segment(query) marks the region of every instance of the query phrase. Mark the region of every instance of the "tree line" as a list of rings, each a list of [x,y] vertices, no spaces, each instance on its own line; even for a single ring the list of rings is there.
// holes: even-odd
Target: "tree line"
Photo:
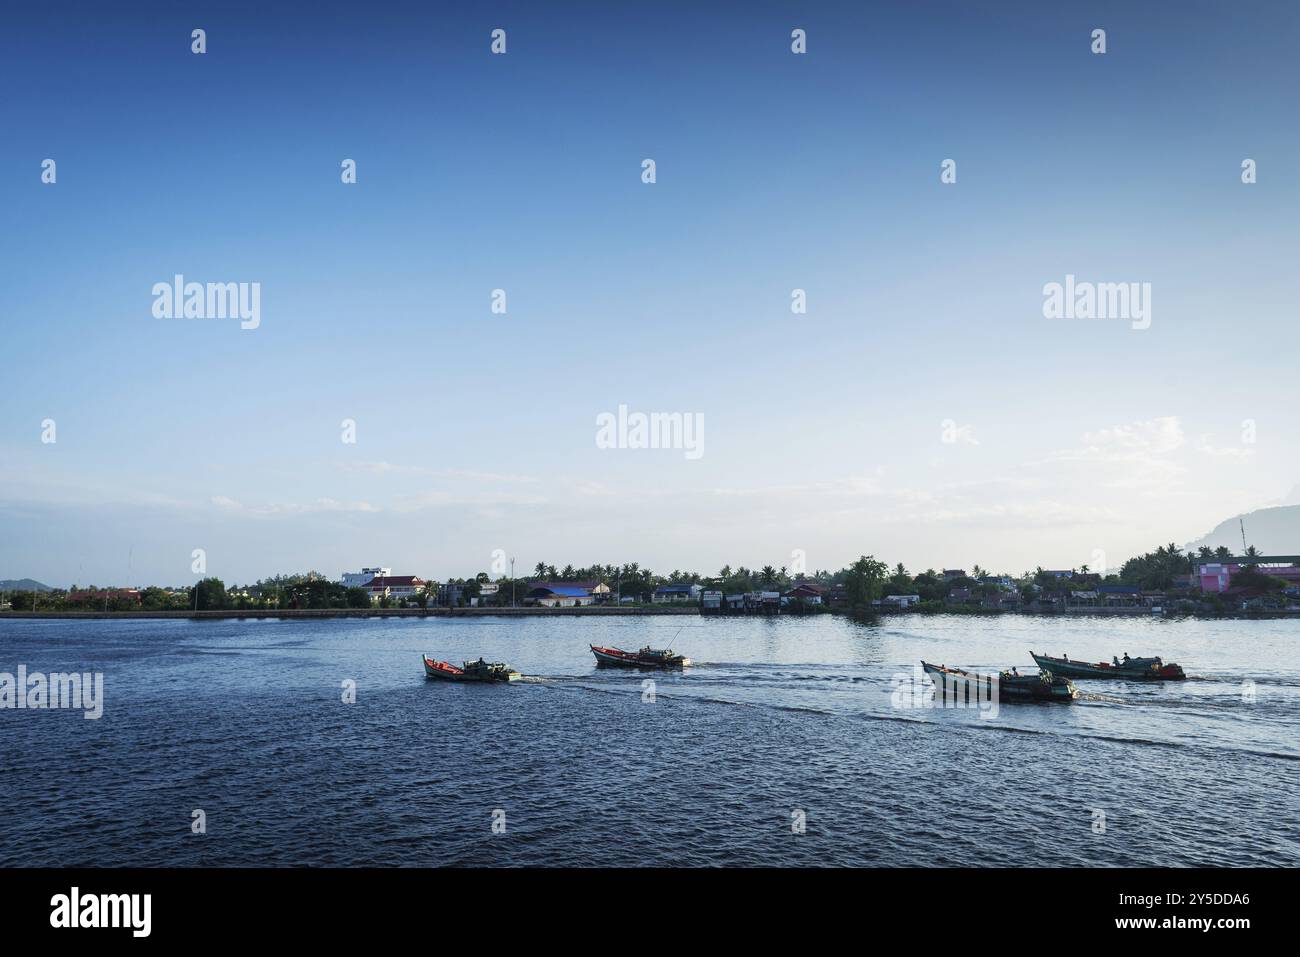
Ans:
[[[814,582],[828,587],[843,586],[848,606],[859,607],[892,595],[918,595],[923,603],[945,602],[954,590],[963,589],[980,598],[1006,594],[1008,581],[1026,600],[1104,584],[1125,584],[1148,590],[1168,590],[1183,582],[1198,562],[1229,560],[1235,556],[1225,547],[1185,553],[1172,543],[1127,560],[1117,572],[1097,573],[1084,564],[1064,578],[1040,567],[1017,576],[993,575],[976,563],[967,574],[952,577],[932,568],[912,574],[901,562],[891,567],[869,554],[838,570],[818,570],[805,574],[792,572],[788,566],[724,566],[712,575],[677,569],[662,575],[636,563],[557,566],[539,561],[528,578],[493,577],[487,572],[448,580],[456,604],[508,605],[521,600],[537,582],[578,581],[604,584],[619,596],[648,603],[659,586],[690,583],[729,594],[788,589],[798,582]],[[185,588],[146,587],[140,590],[139,600],[119,594],[120,589],[78,588],[45,592],[17,591],[1,597],[16,610],[199,610],[367,608],[373,605],[367,588],[345,586],[316,571],[270,576],[250,585],[228,585],[212,576]],[[1233,585],[1258,594],[1281,592],[1288,584],[1250,564],[1232,576]],[[439,583],[430,580],[410,601],[424,608],[437,603]],[[382,598],[381,608],[398,603],[396,598]],[[496,584],[495,595],[482,593],[488,583]],[[1244,553],[1248,559],[1260,556],[1253,546]]]

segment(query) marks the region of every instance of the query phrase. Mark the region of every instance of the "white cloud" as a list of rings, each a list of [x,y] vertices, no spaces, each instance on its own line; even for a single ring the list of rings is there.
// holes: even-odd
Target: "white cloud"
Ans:
[[[359,512],[372,513],[380,510],[368,502],[344,502],[329,498],[319,498],[309,503],[272,503],[250,506],[226,496],[218,495],[211,498],[211,503],[219,508],[229,511],[258,516],[297,515],[330,512]]]
[[[1218,447],[1213,444],[1211,434],[1203,434],[1198,440],[1195,447],[1197,452],[1218,458],[1247,458],[1254,455],[1254,449],[1246,446],[1230,446]]]
[[[401,465],[381,460],[377,461],[345,462],[337,466],[344,471],[379,475],[388,474],[399,474],[483,482],[514,483],[533,483],[538,480],[533,476],[458,469],[435,469],[421,466]]]

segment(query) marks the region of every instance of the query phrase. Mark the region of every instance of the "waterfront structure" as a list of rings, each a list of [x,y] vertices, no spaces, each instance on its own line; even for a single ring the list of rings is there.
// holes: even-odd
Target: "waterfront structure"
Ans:
[[[436,602],[439,606],[450,607],[457,607],[461,605],[464,594],[464,585],[450,582],[438,584],[437,589]]]
[[[809,581],[798,581],[786,594],[786,598],[799,601],[811,605],[822,605],[830,588],[817,582]]]
[[[402,601],[416,598],[426,585],[426,581],[416,576],[389,576],[372,577],[363,587],[369,592],[372,603],[380,601],[385,597]]]
[[[1300,584],[1300,556],[1240,556],[1197,564],[1194,576],[1202,591],[1209,593],[1222,593],[1230,590],[1232,577],[1249,565],[1255,565],[1260,573],[1287,581],[1291,585]]]
[[[882,600],[885,605],[896,607],[900,609],[904,609],[920,603],[921,599],[920,595],[914,594],[909,595],[893,595],[887,596]]]
[[[140,589],[128,588],[110,588],[108,589],[95,589],[73,590],[67,593],[66,600],[71,603],[78,603],[112,601],[128,601],[140,605],[141,597]]]
[[[666,585],[656,588],[651,600],[656,603],[696,601],[700,598],[702,588],[697,584],[684,583]]]
[[[524,596],[524,604],[545,607],[577,607],[595,604],[599,600],[606,600],[611,592],[607,585],[597,582],[534,582]]]
[[[341,578],[341,583],[345,588],[356,587],[363,587],[376,578],[385,578],[391,576],[391,569],[382,567],[364,567],[360,572],[352,573],[344,573]]]
[[[1098,585],[1095,590],[1099,603],[1108,607],[1127,607],[1141,604],[1142,592],[1140,586],[1119,584],[1117,585]]]
[[[978,579],[979,585],[993,585],[1006,592],[1012,592],[1017,590],[1014,580],[1008,575],[995,575],[983,576]]]

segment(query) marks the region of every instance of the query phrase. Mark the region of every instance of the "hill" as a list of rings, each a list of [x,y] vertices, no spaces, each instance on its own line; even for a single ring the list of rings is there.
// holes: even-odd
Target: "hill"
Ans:
[[[31,579],[22,579],[18,580],[0,580],[0,591],[29,591],[48,592],[53,590],[52,587]]]

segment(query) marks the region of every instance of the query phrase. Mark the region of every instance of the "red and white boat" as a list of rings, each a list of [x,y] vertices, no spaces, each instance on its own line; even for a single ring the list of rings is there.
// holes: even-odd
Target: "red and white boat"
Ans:
[[[426,677],[461,682],[490,682],[499,681],[510,682],[520,680],[521,674],[502,663],[487,662],[481,658],[475,662],[466,662],[459,668],[447,662],[437,660],[425,654],[423,660]]]
[[[637,652],[630,652],[614,648],[589,645],[599,666],[642,668],[677,668],[691,665],[690,659],[673,653],[670,649],[653,649],[648,646]]]

